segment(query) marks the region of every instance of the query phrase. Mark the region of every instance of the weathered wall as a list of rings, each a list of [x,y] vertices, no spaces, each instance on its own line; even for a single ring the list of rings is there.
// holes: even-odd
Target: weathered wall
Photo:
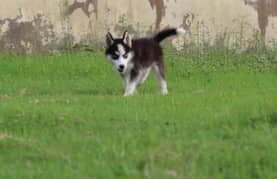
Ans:
[[[102,41],[104,35],[108,30],[118,34],[126,29],[138,35],[149,33],[170,26],[188,26],[192,20],[193,22],[190,28],[190,32],[186,38],[187,45],[194,46],[206,44],[213,44],[226,45],[240,43],[241,47],[251,45],[252,38],[257,38],[256,34],[261,37],[262,41],[267,44],[273,39],[277,39],[277,0],[168,0],[46,0],[11,0],[7,1],[0,1],[0,49],[6,48],[15,49],[21,51],[38,51],[51,50],[65,46],[71,45],[75,42],[95,42]]]

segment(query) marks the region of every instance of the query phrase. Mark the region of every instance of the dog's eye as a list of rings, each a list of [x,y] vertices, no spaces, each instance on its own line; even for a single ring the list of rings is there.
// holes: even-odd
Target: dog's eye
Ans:
[[[127,58],[128,56],[127,52],[126,54],[123,55],[123,58]]]
[[[118,60],[118,55],[114,54],[113,56],[112,54],[112,59],[116,60],[117,58]]]

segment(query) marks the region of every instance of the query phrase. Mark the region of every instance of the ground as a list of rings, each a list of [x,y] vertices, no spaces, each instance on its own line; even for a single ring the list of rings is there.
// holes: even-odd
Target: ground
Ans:
[[[0,60],[0,178],[191,178],[195,179],[212,178],[277,178],[277,52],[273,51],[237,54],[231,51],[217,51],[190,55],[166,52],[169,95],[165,97],[159,96],[159,86],[152,75],[133,97],[124,98],[121,79],[106,61],[102,52],[89,53],[81,52],[41,56],[39,55],[29,56],[2,54]]]

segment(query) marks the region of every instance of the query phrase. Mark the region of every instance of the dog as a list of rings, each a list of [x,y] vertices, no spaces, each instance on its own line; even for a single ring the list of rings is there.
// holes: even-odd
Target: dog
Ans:
[[[124,96],[132,96],[136,90],[138,86],[142,85],[147,78],[151,70],[155,73],[160,83],[160,87],[161,93],[164,96],[168,94],[167,84],[165,71],[165,67],[162,48],[160,44],[165,39],[171,36],[181,34],[185,34],[186,30],[183,28],[169,28],[171,29],[166,29],[149,38],[132,39],[127,31],[124,32],[122,38],[113,38],[112,34],[109,31],[106,35],[106,48],[105,53],[106,57],[111,63],[115,69],[120,75],[124,81],[125,87],[125,91]]]

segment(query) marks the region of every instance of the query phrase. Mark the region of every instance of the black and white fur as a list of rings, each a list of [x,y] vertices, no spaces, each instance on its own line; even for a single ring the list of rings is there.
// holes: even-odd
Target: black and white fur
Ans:
[[[186,31],[182,28],[173,28],[164,30],[158,33],[154,37],[148,38],[142,38],[133,40],[127,31],[124,33],[122,38],[113,38],[112,34],[107,32],[106,39],[106,49],[105,54],[114,67],[119,73],[123,79],[125,84],[125,91],[124,96],[129,96],[133,95],[135,91],[138,86],[144,83],[148,76],[151,70],[155,73],[160,83],[161,93],[163,95],[167,95],[168,93],[165,71],[162,48],[161,49],[160,43],[165,39],[170,36],[180,34],[184,34]]]

